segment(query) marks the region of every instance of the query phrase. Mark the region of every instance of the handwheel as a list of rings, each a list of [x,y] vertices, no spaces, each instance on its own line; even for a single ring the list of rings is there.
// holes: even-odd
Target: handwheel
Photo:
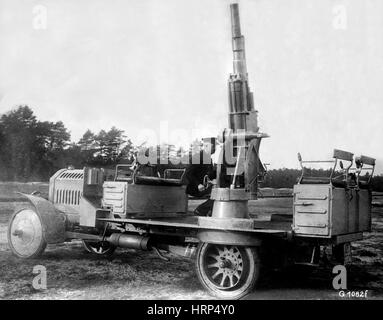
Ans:
[[[46,242],[44,238],[43,229],[44,231],[43,225],[39,216],[35,210],[30,208],[25,208],[14,213],[8,225],[8,243],[11,250],[16,256],[23,258],[36,258],[42,254],[46,247]]]
[[[199,247],[197,252],[196,263],[197,274],[204,287],[211,293],[219,298],[228,299],[238,299],[249,293],[254,287],[258,279],[260,266],[258,254],[256,248],[252,247],[221,245],[202,243]]]
[[[116,248],[115,246],[106,241],[98,241],[96,242],[83,240],[83,244],[86,250],[86,251],[99,255],[112,255],[114,252]]]

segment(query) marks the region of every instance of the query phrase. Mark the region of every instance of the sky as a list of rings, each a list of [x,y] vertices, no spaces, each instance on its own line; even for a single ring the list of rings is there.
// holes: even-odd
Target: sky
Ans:
[[[134,143],[149,142],[168,142],[185,146],[196,138],[216,136],[227,126],[227,80],[232,68],[232,58],[229,1],[215,0],[80,0],[47,0],[43,1],[21,0],[0,0],[0,115],[21,104],[28,104],[33,110],[40,121],[63,121],[70,132],[73,141],[77,141],[88,128],[95,132],[115,126],[123,130]],[[330,160],[334,148],[340,149],[377,158],[377,173],[383,173],[383,0],[355,0],[351,1],[331,0],[240,0],[239,5],[242,29],[245,39],[249,79],[259,117],[260,130],[271,136],[261,143],[260,153],[263,162],[270,163],[269,168],[298,168],[297,153],[307,160]]]

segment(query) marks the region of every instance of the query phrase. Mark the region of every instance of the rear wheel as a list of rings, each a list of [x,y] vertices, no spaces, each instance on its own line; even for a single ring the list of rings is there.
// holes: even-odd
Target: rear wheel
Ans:
[[[256,248],[252,247],[221,245],[202,243],[197,252],[196,264],[197,274],[204,287],[211,293],[219,298],[228,299],[238,299],[249,293],[254,287],[259,276],[259,267],[260,267],[258,255]]]
[[[26,208],[14,213],[9,223],[8,230],[8,243],[11,250],[16,256],[23,258],[36,258],[42,254],[46,247],[46,242],[44,238],[44,230],[42,222],[39,216],[35,210],[30,208]]]
[[[106,241],[99,241],[95,242],[83,240],[83,244],[87,252],[88,252],[99,255],[103,255],[108,256],[113,254],[116,248],[115,246]]]

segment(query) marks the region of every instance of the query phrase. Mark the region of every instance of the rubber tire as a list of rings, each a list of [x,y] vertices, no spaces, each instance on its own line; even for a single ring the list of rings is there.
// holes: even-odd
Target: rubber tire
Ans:
[[[115,246],[111,245],[110,246],[109,250],[106,251],[102,253],[99,253],[94,251],[90,248],[89,243],[92,243],[90,242],[85,241],[87,240],[83,240],[83,245],[86,251],[93,254],[103,256],[109,256],[113,255],[114,252],[116,248]]]
[[[196,270],[199,280],[204,287],[213,295],[218,298],[223,299],[230,299],[234,300],[239,299],[245,296],[251,292],[254,288],[259,278],[260,268],[260,261],[257,247],[253,247],[235,246],[241,251],[241,255],[245,254],[247,261],[249,269],[249,273],[245,281],[241,286],[234,290],[221,290],[214,285],[203,272],[203,255],[207,250],[208,246],[215,246],[214,244],[200,243],[196,255]]]
[[[41,225],[42,234],[43,232],[43,225],[40,217],[36,211],[35,209],[29,207],[27,208],[23,208],[13,213],[10,220],[8,224],[7,234],[8,240],[8,244],[11,250],[14,255],[20,258],[27,259],[34,259],[40,257],[44,251],[47,245],[47,244],[44,238],[44,233],[38,246],[35,251],[28,255],[23,255],[18,252],[14,247],[12,244],[11,240],[12,234],[11,236],[12,225],[17,215],[21,212],[25,210],[31,210],[35,212],[38,218]]]

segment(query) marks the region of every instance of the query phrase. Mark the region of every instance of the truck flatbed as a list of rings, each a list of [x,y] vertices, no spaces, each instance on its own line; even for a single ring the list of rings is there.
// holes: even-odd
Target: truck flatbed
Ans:
[[[245,220],[245,219],[218,219],[206,217],[200,217],[193,215],[188,215],[181,217],[173,217],[145,219],[137,218],[99,218],[96,220],[100,221],[116,223],[127,223],[135,225],[169,227],[180,228],[197,229],[222,230],[257,233],[287,235],[287,233],[291,231],[291,222],[287,219],[284,221],[261,220],[254,218],[246,220],[246,224],[239,220]]]

